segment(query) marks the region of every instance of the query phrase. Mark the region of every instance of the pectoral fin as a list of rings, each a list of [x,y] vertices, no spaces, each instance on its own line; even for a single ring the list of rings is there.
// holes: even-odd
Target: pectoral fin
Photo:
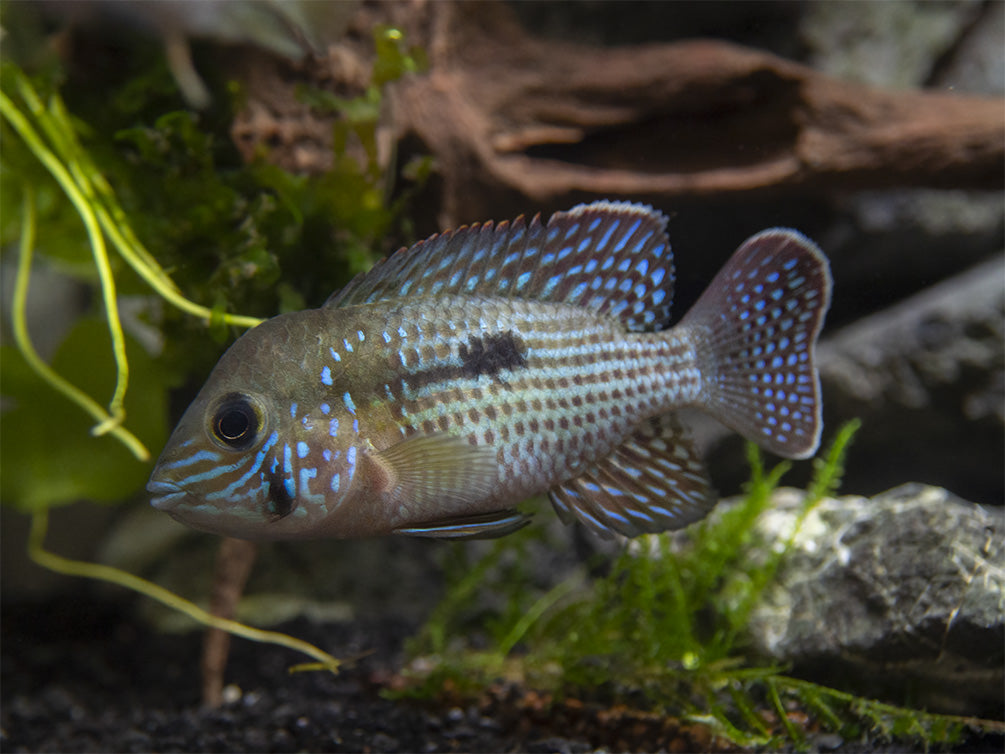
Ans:
[[[456,540],[497,538],[513,532],[525,526],[530,520],[529,516],[518,512],[514,509],[507,509],[486,514],[471,515],[433,521],[415,526],[396,529],[394,533],[404,535]]]
[[[496,488],[498,476],[495,448],[469,444],[465,438],[441,433],[411,437],[371,456],[380,473],[376,486],[379,491],[390,495],[409,509],[420,515],[425,507],[433,517],[446,506],[453,510],[463,511],[464,504],[483,500],[491,495]]]

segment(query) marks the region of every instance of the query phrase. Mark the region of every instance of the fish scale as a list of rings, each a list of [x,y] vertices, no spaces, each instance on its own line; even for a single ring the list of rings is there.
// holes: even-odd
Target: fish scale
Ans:
[[[766,230],[743,243],[681,323],[668,329],[673,270],[664,216],[643,205],[598,201],[550,217],[465,227],[439,235],[394,254],[338,291],[319,309],[281,315],[248,332],[229,349],[172,434],[149,483],[154,505],[198,528],[246,538],[356,537],[393,533],[447,538],[501,536],[527,523],[515,505],[530,495],[547,493],[562,521],[578,521],[604,537],[676,529],[702,517],[715,501],[704,466],[677,414],[680,408],[698,408],[783,456],[804,457],[815,451],[821,434],[819,388],[812,352],[830,300],[830,274],[823,254],[804,236],[786,229]]]
[[[471,444],[495,446],[502,488],[487,504],[516,495],[528,495],[558,474],[562,480],[588,456],[615,447],[642,417],[666,410],[675,403],[692,400],[698,388],[693,350],[682,332],[673,342],[664,337],[636,335],[626,339],[610,321],[572,307],[554,305],[544,308],[513,300],[454,301],[434,299],[378,312],[389,338],[370,338],[378,361],[404,360],[407,372],[391,390],[391,399],[377,392],[372,399],[398,413],[401,438],[440,431],[462,436]],[[459,353],[473,321],[482,321],[481,334],[516,333],[526,347],[525,364],[490,375],[432,378],[458,368],[461,362]],[[443,309],[467,305],[467,318],[450,323]],[[418,321],[443,321],[449,324],[431,331],[406,324]],[[370,358],[365,350],[357,351],[361,359]]]

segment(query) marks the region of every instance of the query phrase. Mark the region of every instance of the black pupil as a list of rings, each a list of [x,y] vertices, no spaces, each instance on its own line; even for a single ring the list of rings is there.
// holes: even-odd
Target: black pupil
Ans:
[[[225,442],[231,445],[241,445],[252,439],[256,430],[256,416],[251,406],[241,401],[224,405],[217,414],[215,426],[218,437]]]

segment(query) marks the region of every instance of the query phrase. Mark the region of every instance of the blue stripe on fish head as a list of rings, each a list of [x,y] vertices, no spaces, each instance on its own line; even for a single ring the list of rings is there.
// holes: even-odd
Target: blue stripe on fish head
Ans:
[[[332,402],[328,386],[337,382],[340,366],[337,359],[330,359],[314,381],[288,380],[285,384],[259,365],[274,363],[270,358],[308,325],[296,321],[311,313],[303,312],[273,319],[244,335],[225,354],[173,432],[155,468],[148,486],[154,505],[192,527],[226,535],[252,539],[290,538],[290,532],[312,529],[336,507],[348,491],[356,466],[356,448],[347,446],[358,431],[354,405],[348,393]],[[362,332],[353,339],[363,343]]]

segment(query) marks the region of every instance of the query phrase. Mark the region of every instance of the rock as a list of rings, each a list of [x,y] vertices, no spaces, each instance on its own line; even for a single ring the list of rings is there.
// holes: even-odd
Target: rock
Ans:
[[[932,83],[952,89],[990,94],[1005,94],[1005,68],[1002,64],[1002,39],[1005,34],[1005,3],[983,3],[980,17],[966,32],[940,70],[935,71]]]
[[[931,77],[934,61],[947,54],[982,13],[982,3],[978,0],[949,3],[914,2],[880,3],[815,3],[807,6],[801,24],[803,39],[811,51],[810,62],[815,68],[848,80],[900,89],[926,85]]]
[[[880,313],[867,317],[833,335],[820,347],[819,362],[824,393],[825,421],[831,427],[850,417],[861,417],[863,424],[849,458],[846,484],[858,491],[873,492],[912,478],[946,486],[980,501],[1000,504],[1003,496],[1001,460],[1005,453],[1005,334],[1002,322],[1005,315],[1005,256],[999,256]],[[867,459],[882,458],[882,464],[870,464]]]
[[[807,516],[779,570],[776,582],[753,613],[749,629],[754,649],[770,661],[793,665],[794,674],[859,694],[943,712],[999,718],[1002,710],[1005,654],[1005,543],[1005,512],[969,503],[941,488],[910,483],[871,498],[852,496],[824,500]],[[776,492],[775,505],[758,520],[758,531],[769,542],[787,539],[800,512],[805,493],[787,489]]]

